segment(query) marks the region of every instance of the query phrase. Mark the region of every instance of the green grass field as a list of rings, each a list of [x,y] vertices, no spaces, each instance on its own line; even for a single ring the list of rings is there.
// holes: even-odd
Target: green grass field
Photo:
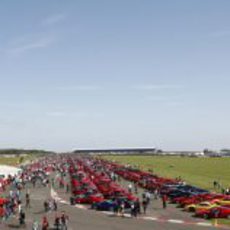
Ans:
[[[11,157],[13,158],[1,157],[0,155],[0,166],[1,164],[3,165],[18,166],[18,165],[27,161],[29,161],[35,158],[35,156],[31,155],[21,158],[22,157]]]
[[[143,170],[147,170],[151,169],[155,173],[161,176],[172,178],[180,177],[188,183],[194,185],[201,187],[206,189],[213,190],[213,181],[216,180],[225,188],[230,187],[230,158],[192,158],[188,157],[168,156],[114,156],[108,155],[110,156],[103,156],[103,158],[110,160],[116,161],[124,164],[128,164],[137,166]],[[226,225],[230,226],[230,220],[221,219],[217,222],[222,225]],[[210,221],[214,223],[214,220]]]
[[[102,156],[105,158],[110,160],[114,160],[126,164],[137,165],[140,169],[146,170],[151,169],[155,173],[161,176],[172,178],[180,177],[188,183],[194,185],[207,189],[212,190],[213,188],[213,181],[216,180],[225,188],[230,187],[230,158],[193,158],[189,157],[167,156],[110,156]]]

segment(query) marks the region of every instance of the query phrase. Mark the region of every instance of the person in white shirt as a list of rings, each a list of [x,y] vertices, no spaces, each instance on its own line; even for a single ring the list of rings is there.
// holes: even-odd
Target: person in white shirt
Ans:
[[[22,206],[20,200],[18,203],[18,213],[20,214],[22,210]]]
[[[147,190],[145,194],[146,195],[147,203],[148,205],[150,203],[151,195]]]
[[[131,182],[128,186],[128,189],[129,193],[132,193],[132,186]]]

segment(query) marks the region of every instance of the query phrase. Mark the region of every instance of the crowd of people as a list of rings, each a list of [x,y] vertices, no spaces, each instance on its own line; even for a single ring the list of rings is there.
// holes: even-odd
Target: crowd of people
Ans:
[[[45,187],[49,187],[50,183],[48,173],[46,173],[47,162],[44,161],[43,164],[39,162],[39,165],[32,165],[35,167],[28,166],[23,168],[23,169],[19,174],[15,175],[10,175],[5,178],[6,186],[1,186],[4,196],[0,205],[0,222],[6,223],[12,218],[18,220],[18,226],[26,226],[26,210],[30,210],[32,206],[31,201],[31,193],[29,187],[35,188]],[[47,215],[46,216],[47,212],[55,212],[55,219],[53,225],[53,229],[60,230],[67,230],[67,223],[69,218],[64,211],[58,214],[58,209],[57,200],[50,198],[44,200],[43,204],[44,206],[44,214],[43,218],[39,221],[35,219],[32,225],[32,230],[44,230],[49,229],[50,225]],[[58,170],[58,166],[53,165],[51,170]]]
[[[3,202],[0,207],[1,211],[1,218],[3,221],[7,221],[10,217],[18,215],[19,223],[21,225],[25,223],[25,211],[23,207],[22,209],[22,190],[25,186],[25,179],[24,177],[18,178],[17,176],[13,176],[9,175],[7,179],[7,183],[10,189],[8,193],[5,197]],[[25,201],[26,199],[25,208],[30,208],[30,200],[29,191],[26,191],[26,194]]]
[[[47,162],[44,162],[35,167],[24,167],[20,174],[13,176],[9,175],[7,178],[7,186],[4,186],[5,194],[7,190],[8,192],[5,203],[0,204],[0,216],[3,222],[12,217],[17,217],[19,225],[26,225],[26,211],[32,207],[31,200],[31,193],[29,188],[56,186],[60,189],[65,190],[66,193],[69,193],[71,189],[70,184],[66,182],[68,175],[68,170],[66,171],[58,164],[53,163],[50,167],[59,176],[51,179],[46,172]],[[160,191],[156,188],[155,190],[150,192],[146,189],[146,190],[140,188],[137,183],[128,182],[127,189],[129,192],[137,195],[141,194],[138,199],[131,202],[130,203],[128,208],[131,216],[136,217],[141,214],[145,215],[147,213],[150,206],[154,207],[154,200],[160,199],[162,203],[162,209],[167,209],[168,197],[165,195],[160,195]],[[67,229],[67,223],[69,219],[65,212],[58,213],[58,205],[56,200],[50,197],[43,200],[44,216],[39,221],[34,219],[33,230],[44,229],[44,230],[49,229],[51,224],[55,229]],[[125,212],[127,212],[127,205],[125,201],[121,199],[114,200],[117,204],[114,209],[114,213],[119,216],[125,216]],[[120,176],[112,172],[111,177],[113,181],[124,182]],[[52,224],[48,216],[49,212],[55,212],[55,217]],[[218,189],[220,186],[218,182],[214,181],[213,186]],[[230,190],[226,189],[225,193],[230,195]]]
[[[54,219],[54,223],[53,224],[52,229],[59,230],[67,230],[68,228],[68,222],[69,218],[63,210],[60,215],[56,214]],[[51,225],[49,219],[48,220],[47,216],[44,216],[42,220],[41,226],[38,221],[35,220],[32,226],[32,230],[46,230],[50,229]]]
[[[153,207],[154,200],[158,200],[160,198],[162,202],[162,208],[165,209],[167,208],[168,197],[165,195],[160,195],[158,190],[157,189],[152,193],[146,190],[141,195],[141,199],[138,198],[138,199],[132,202],[131,201],[130,209],[129,207],[131,217],[136,217],[141,214],[143,214],[145,215],[151,204]],[[126,202],[123,200],[115,199],[116,204],[114,209],[114,213],[119,216],[124,217],[126,206]],[[134,187],[131,183],[129,184],[128,185],[128,189],[130,193],[134,192],[137,194],[136,188],[134,183]]]

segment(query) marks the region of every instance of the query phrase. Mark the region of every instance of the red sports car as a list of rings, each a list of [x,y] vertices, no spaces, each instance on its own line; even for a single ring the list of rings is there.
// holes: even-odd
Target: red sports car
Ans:
[[[73,198],[71,203],[74,204],[78,203],[87,204],[92,204],[97,202],[101,202],[105,200],[104,199],[103,195],[102,195],[98,193],[96,194],[84,194],[78,195]]]
[[[230,216],[230,209],[229,207],[221,206],[219,207],[217,207],[206,210],[199,210],[194,214],[198,217],[207,218],[205,219],[214,218],[229,218]]]

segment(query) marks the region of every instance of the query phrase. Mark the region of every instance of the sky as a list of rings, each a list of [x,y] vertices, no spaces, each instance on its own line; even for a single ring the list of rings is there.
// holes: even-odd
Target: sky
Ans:
[[[230,148],[230,89],[230,0],[194,0],[190,1],[178,0],[73,0],[66,1],[56,0],[41,0],[37,1],[25,0],[16,1],[10,0],[1,0],[0,7],[0,148],[34,148],[61,151],[70,151],[76,149],[140,147],[154,147],[166,150],[194,150]]]

